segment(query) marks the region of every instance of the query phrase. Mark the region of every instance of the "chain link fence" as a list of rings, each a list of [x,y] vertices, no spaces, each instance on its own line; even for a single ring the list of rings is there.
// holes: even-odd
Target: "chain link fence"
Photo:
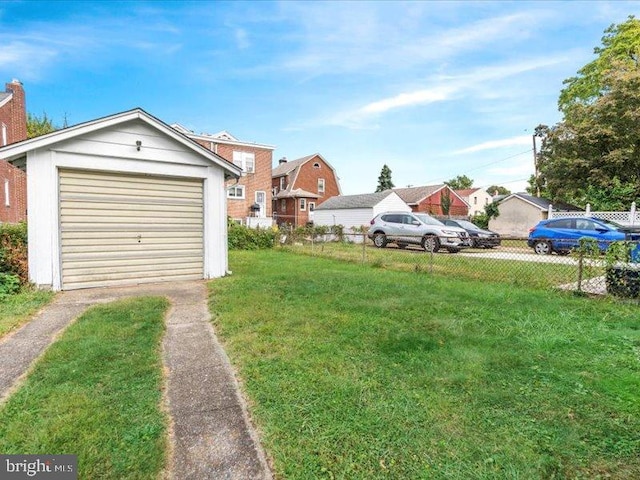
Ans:
[[[471,279],[490,282],[499,282],[536,288],[552,288],[594,295],[614,295],[618,297],[638,298],[640,291],[640,264],[629,260],[639,260],[640,248],[636,242],[618,242],[610,246],[593,240],[581,239],[577,248],[546,254],[537,254],[527,238],[502,237],[498,246],[466,247],[449,251],[443,246],[434,252],[432,243],[419,238],[404,238],[381,247],[379,241],[377,247],[365,232],[353,234],[336,231],[330,233],[311,230],[292,230],[281,232],[277,248],[299,253],[370,265],[381,269],[404,270],[426,275]]]

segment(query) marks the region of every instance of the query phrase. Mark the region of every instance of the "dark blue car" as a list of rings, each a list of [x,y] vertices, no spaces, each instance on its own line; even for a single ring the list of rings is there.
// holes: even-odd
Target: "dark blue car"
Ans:
[[[626,227],[611,221],[594,218],[558,218],[541,221],[529,231],[528,246],[534,249],[535,253],[542,255],[554,253],[561,255],[567,254],[579,245],[579,239],[586,237],[596,239],[600,250],[604,253],[612,242],[625,240],[639,242],[640,238],[640,227]]]

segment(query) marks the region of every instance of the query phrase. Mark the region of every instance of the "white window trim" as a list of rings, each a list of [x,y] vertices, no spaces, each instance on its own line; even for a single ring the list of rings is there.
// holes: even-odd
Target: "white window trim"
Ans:
[[[236,200],[245,199],[245,186],[243,185],[233,185],[227,189],[227,198]],[[239,197],[237,194],[238,190],[241,191],[241,195]],[[236,193],[236,195],[232,195],[232,191]]]
[[[299,206],[300,204],[300,211],[306,211],[306,199],[302,198],[300,200]]]
[[[241,168],[244,173],[255,173],[255,154],[251,152],[233,151],[233,161],[232,163]]]
[[[323,178],[318,178],[318,193],[325,193],[325,179]]]
[[[5,179],[4,184],[5,204],[6,207],[10,207],[11,206],[10,201],[9,180],[8,179]]]
[[[286,178],[287,177],[283,176],[281,177],[280,178],[280,191],[285,190],[286,186]]]
[[[1,125],[1,136],[2,146],[6,146],[7,144],[7,125],[3,123]]]

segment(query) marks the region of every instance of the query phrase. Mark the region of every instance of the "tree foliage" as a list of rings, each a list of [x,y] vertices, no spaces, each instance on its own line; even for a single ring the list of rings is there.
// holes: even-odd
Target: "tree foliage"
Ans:
[[[607,93],[609,88],[606,78],[610,70],[620,68],[637,69],[640,61],[640,21],[633,16],[629,16],[626,22],[617,25],[613,24],[605,30],[602,40],[602,46],[594,49],[597,58],[584,66],[578,71],[576,76],[569,78],[564,81],[565,88],[561,91],[558,103],[559,108],[566,116],[575,105],[589,105],[601,96]]]
[[[486,189],[486,192],[490,195],[495,196],[496,194],[499,195],[508,195],[512,192],[503,186],[493,185]]]
[[[465,175],[459,175],[445,182],[451,189],[456,190],[462,190],[469,189],[473,187],[473,179],[472,179]]]
[[[544,197],[556,202],[560,201],[583,206],[589,202],[594,210],[625,210],[640,197],[640,22],[630,16],[625,23],[610,26],[602,39],[602,46],[595,49],[597,58],[579,70],[578,76],[567,79],[559,99],[559,106],[563,114],[563,120],[550,128],[543,125],[536,127],[536,134],[543,139],[541,149],[536,159],[539,175],[531,177],[528,191],[535,194],[538,189]]]
[[[32,138],[46,134],[58,130],[59,128],[53,124],[53,122],[47,115],[45,111],[41,118],[28,112],[27,119],[27,138]]]
[[[391,175],[392,173],[389,167],[386,164],[382,167],[380,175],[378,178],[378,185],[375,192],[381,192],[392,188],[395,186],[392,181]]]

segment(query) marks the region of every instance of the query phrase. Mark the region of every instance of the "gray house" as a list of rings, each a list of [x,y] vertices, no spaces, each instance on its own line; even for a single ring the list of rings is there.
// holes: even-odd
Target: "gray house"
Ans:
[[[547,219],[550,206],[555,211],[579,211],[579,209],[571,205],[560,203],[552,203],[551,201],[524,193],[513,193],[499,200],[498,206],[499,216],[490,220],[489,225],[489,229],[498,233],[504,236],[523,237],[527,236],[530,228],[534,226],[541,220]]]

